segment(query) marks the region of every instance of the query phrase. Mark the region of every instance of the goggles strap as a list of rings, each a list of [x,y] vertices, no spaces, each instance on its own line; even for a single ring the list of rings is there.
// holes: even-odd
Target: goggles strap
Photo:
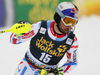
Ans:
[[[76,27],[76,24],[75,26],[71,28],[71,31],[74,32]]]

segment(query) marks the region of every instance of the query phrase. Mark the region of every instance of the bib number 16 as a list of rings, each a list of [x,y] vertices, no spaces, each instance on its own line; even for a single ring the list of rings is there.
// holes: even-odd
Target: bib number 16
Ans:
[[[40,60],[44,62],[44,63],[48,63],[51,59],[52,56],[48,54],[44,53],[40,53],[42,54],[40,58],[38,59]]]

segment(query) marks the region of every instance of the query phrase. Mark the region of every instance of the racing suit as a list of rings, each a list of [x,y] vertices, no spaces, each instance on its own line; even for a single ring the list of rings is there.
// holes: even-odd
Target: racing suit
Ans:
[[[64,34],[59,34],[55,33],[54,28],[53,30],[54,24],[56,22],[52,21],[44,21],[46,22],[41,21],[33,24],[32,23],[31,29],[30,31],[26,33],[21,36],[16,36],[16,34],[12,33],[10,38],[10,42],[13,44],[19,44],[30,39],[31,39],[29,47],[27,50],[26,54],[25,52],[25,57],[23,59],[19,64],[14,75],[40,75],[41,71],[41,69],[46,68],[52,68],[54,69],[58,67],[60,61],[63,57],[66,53],[67,55],[67,59],[65,63],[60,66],[63,70],[65,74],[66,73],[67,73],[74,69],[77,65],[78,61],[78,49],[77,51],[79,44],[78,46],[78,41],[75,35],[76,34],[72,34],[74,33],[70,31],[68,34],[62,33]]]

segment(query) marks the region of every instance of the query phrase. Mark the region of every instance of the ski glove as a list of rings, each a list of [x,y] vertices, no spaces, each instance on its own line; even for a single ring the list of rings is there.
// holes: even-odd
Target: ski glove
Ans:
[[[25,24],[30,23],[24,20],[19,20],[21,21],[16,22],[20,24]],[[24,33],[20,34],[16,34],[16,36],[22,36]]]
[[[54,72],[55,75],[63,75],[64,73],[62,69],[63,68],[56,68]]]
[[[22,36],[24,34],[16,34],[16,36]]]
[[[41,75],[63,75],[64,73],[62,69],[61,68],[58,68],[54,69],[42,69],[41,71]]]

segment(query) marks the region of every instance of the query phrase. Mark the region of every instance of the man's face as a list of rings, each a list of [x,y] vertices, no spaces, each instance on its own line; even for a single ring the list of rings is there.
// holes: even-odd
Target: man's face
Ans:
[[[59,26],[59,27],[62,32],[67,34],[71,29],[71,26],[65,26],[63,22],[61,20]]]

